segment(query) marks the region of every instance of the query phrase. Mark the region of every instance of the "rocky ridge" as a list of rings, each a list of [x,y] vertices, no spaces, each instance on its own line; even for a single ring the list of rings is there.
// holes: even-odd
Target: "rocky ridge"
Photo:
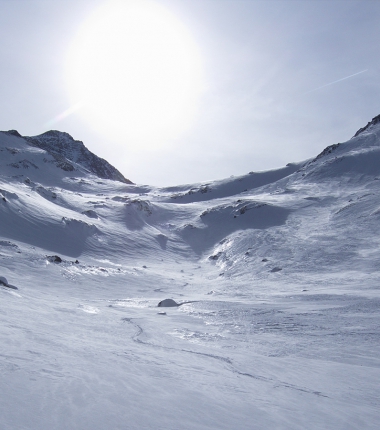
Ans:
[[[353,137],[356,137],[365,131],[366,131],[371,128],[375,125],[379,123],[380,123],[380,115],[374,117],[367,125],[361,128],[357,131]]]
[[[7,134],[22,138],[30,145],[44,150],[54,157],[61,169],[69,171],[74,169],[70,162],[78,163],[92,173],[103,179],[109,179],[129,184],[134,184],[130,180],[124,177],[118,170],[105,160],[99,157],[87,149],[82,141],[74,140],[72,136],[67,133],[55,130],[51,130],[39,135],[30,137],[28,136],[22,136],[15,130],[9,130]]]

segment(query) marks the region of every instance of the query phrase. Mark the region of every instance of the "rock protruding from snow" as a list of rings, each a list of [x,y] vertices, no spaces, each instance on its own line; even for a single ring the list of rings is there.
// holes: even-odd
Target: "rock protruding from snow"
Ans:
[[[367,125],[362,128],[361,128],[355,133],[354,137],[356,137],[363,132],[366,131],[373,126],[379,123],[380,123],[380,115],[374,117]]]
[[[0,286],[4,286],[8,288],[15,289],[17,290],[18,288],[14,286],[9,284],[6,278],[2,276],[0,276]]]
[[[340,146],[340,143],[336,143],[338,144],[333,144],[327,147],[319,154],[312,160],[312,164],[313,163],[325,156],[332,153],[334,151]]]
[[[177,307],[180,305],[172,299],[164,299],[158,303],[158,307]]]
[[[22,137],[20,133],[16,130],[11,130],[3,132],[6,133],[6,134],[18,137]]]
[[[87,149],[82,141],[74,140],[68,133],[52,130],[39,135],[31,137],[24,136],[23,138],[31,145],[42,149],[48,152],[66,167],[66,170],[70,170],[70,163],[63,163],[68,160],[79,164],[89,170],[100,178],[114,180],[129,184],[133,183],[124,177],[119,171],[105,160],[97,156]],[[17,131],[12,130],[6,133],[16,135]]]
[[[52,263],[62,263],[62,258],[56,255],[52,255],[54,256],[47,256],[47,261],[51,262]]]

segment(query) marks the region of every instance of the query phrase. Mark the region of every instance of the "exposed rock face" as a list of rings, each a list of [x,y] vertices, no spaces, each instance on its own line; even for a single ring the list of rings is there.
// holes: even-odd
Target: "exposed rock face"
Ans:
[[[63,261],[62,258],[56,255],[52,256],[47,256],[47,260],[50,262],[55,263],[61,263]]]
[[[354,137],[356,137],[360,134],[365,131],[372,126],[377,124],[380,123],[380,115],[379,115],[375,117],[365,126],[366,127],[361,128],[355,133]]]
[[[63,163],[64,159],[80,164],[88,170],[98,176],[99,178],[115,180],[129,184],[133,183],[124,177],[119,171],[105,160],[95,155],[84,146],[83,142],[75,140],[67,133],[54,130],[51,130],[40,135],[31,137],[23,136],[23,137],[30,145],[38,147],[48,152],[54,157]],[[6,133],[16,136],[20,134],[16,130],[12,130]]]
[[[18,137],[22,137],[18,131],[16,130],[11,130],[3,132],[6,133],[6,134]]]
[[[318,160],[324,156],[328,154],[330,154],[336,149],[340,146],[340,143],[336,143],[338,144],[334,144],[327,147],[316,157],[312,160],[312,163]]]

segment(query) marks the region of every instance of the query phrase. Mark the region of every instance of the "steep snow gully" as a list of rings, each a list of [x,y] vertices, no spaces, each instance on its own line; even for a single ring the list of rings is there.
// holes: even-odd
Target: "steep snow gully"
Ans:
[[[22,137],[17,131],[0,132],[0,429],[28,429],[156,429],[377,429],[380,421],[380,235],[380,115],[357,132],[349,142],[330,145],[314,158],[275,170],[244,175],[223,180],[164,188],[135,184],[66,133],[51,131],[35,137]]]

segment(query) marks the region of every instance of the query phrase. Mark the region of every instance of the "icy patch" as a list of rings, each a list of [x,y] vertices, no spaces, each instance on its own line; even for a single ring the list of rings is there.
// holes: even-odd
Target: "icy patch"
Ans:
[[[24,297],[22,295],[16,292],[12,289],[5,288],[1,290],[4,290],[2,291],[8,294],[16,297],[20,298]]]
[[[67,266],[66,271],[71,273],[74,275],[80,274],[87,275],[92,275],[108,277],[109,276],[127,274],[125,273],[131,274],[135,274],[132,272],[127,272],[126,270],[118,268],[114,268],[110,267],[106,268],[98,266],[72,265],[68,267]]]
[[[178,338],[194,343],[205,343],[216,342],[220,341],[224,339],[224,337],[218,334],[214,333],[203,332],[190,330],[185,328],[186,329],[176,329],[172,332],[170,334]]]
[[[112,307],[116,307],[137,308],[146,308],[150,307],[149,302],[148,300],[136,299],[122,299],[118,300],[110,300],[109,302],[113,303],[108,306]]]
[[[82,310],[83,312],[91,314],[97,314],[101,311],[97,308],[92,306],[84,305],[80,304],[79,306],[78,304],[78,308]]]
[[[118,263],[115,263],[107,259],[97,259],[96,261],[100,262],[101,263],[107,264],[118,267],[122,267],[122,265]]]

